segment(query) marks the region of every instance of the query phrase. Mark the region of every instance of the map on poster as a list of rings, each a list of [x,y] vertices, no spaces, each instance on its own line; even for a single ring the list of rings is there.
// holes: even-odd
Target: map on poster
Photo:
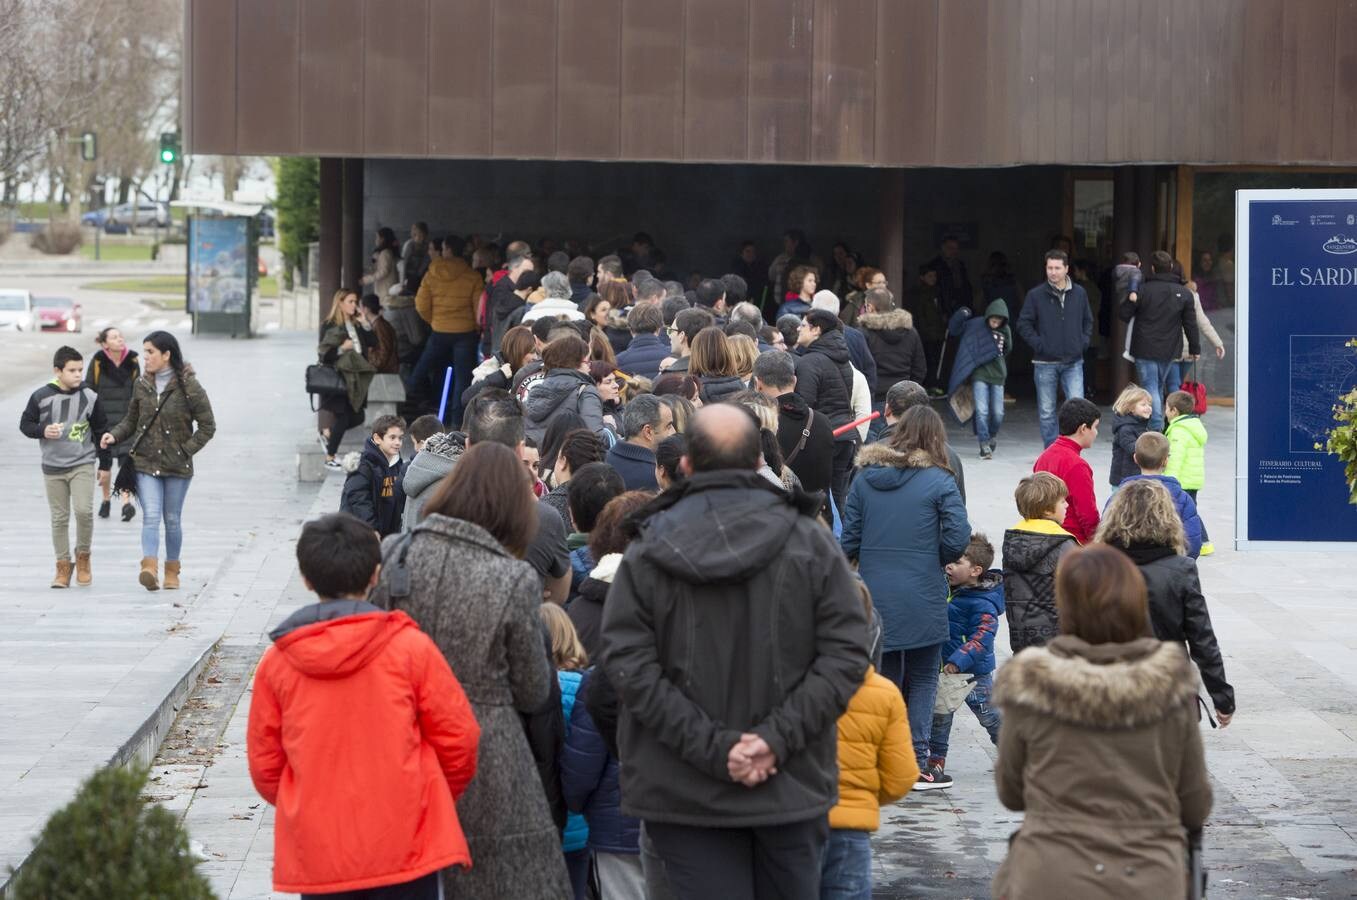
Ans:
[[[1236,269],[1238,358],[1237,389],[1236,542],[1241,548],[1326,549],[1357,546],[1357,506],[1350,504],[1343,462],[1325,448],[1335,423],[1334,406],[1357,385],[1357,190],[1239,191],[1237,197]]]

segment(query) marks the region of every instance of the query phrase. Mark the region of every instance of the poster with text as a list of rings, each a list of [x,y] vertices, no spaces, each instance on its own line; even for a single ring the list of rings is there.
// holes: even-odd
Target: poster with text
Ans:
[[[189,252],[188,311],[195,313],[245,313],[247,309],[248,273],[248,252],[247,219],[242,217],[220,218],[196,218],[192,220]]]
[[[1357,506],[1350,503],[1343,462],[1325,449],[1336,423],[1334,409],[1357,388],[1357,190],[1262,190],[1237,192],[1236,312],[1239,359],[1237,393],[1238,434],[1236,539],[1239,546],[1308,549],[1357,548]]]

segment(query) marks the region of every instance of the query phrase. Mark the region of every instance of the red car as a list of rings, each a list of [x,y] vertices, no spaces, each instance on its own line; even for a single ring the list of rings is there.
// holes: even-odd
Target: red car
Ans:
[[[81,305],[68,298],[58,297],[41,297],[35,296],[32,301],[35,314],[38,318],[40,327],[42,331],[54,330],[66,332],[81,332],[83,328]]]

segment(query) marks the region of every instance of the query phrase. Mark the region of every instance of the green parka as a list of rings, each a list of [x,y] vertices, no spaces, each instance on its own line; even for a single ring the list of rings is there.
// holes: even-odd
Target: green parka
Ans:
[[[137,473],[156,476],[193,477],[193,457],[215,435],[215,421],[208,396],[191,372],[187,370],[178,376],[171,378],[163,394],[157,396],[154,375],[144,375],[136,379],[126,417],[110,431],[117,442],[132,442],[131,457]]]

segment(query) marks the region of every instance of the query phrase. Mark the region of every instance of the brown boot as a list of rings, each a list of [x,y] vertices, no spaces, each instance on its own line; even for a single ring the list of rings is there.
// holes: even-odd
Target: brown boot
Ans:
[[[56,574],[50,586],[54,589],[64,589],[69,587],[73,570],[73,565],[71,561],[67,560],[56,560]]]
[[[167,590],[176,590],[180,588],[180,562],[177,560],[166,560],[164,567],[164,571],[163,588]]]
[[[79,586],[89,586],[92,582],[92,577],[90,557],[90,551],[77,551],[75,563],[76,581]]]
[[[155,591],[159,589],[158,574],[158,559],[154,557],[144,557],[141,561],[141,567],[139,577],[139,582],[149,591]]]

